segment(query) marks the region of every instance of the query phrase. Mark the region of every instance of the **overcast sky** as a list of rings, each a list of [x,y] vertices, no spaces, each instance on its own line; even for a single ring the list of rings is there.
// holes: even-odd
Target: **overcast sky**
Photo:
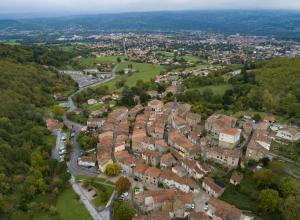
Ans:
[[[60,13],[66,12],[75,14],[78,13],[83,13],[112,12],[137,11],[169,10],[204,9],[285,9],[300,10],[300,0],[0,0],[0,14],[13,13],[51,12]]]

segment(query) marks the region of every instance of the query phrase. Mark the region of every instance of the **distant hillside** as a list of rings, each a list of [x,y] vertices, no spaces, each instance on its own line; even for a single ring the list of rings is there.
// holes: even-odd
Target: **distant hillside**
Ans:
[[[245,35],[260,35],[273,36],[282,39],[291,39],[300,41],[300,13],[289,11],[236,11],[188,11],[166,12],[129,13],[73,16],[55,18],[33,19],[20,20],[18,24],[12,26],[20,29],[35,28],[51,28],[56,30],[68,27],[75,27],[92,30],[125,30],[148,31],[167,31],[190,30],[198,30],[210,32],[217,32],[227,34],[232,34],[239,33]],[[11,26],[10,22],[0,20],[0,27],[4,26],[9,27]]]

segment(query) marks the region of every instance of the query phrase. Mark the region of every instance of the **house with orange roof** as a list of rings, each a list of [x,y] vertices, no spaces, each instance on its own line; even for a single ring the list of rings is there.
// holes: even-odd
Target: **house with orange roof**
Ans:
[[[225,190],[225,188],[223,184],[217,181],[210,177],[205,177],[202,183],[202,189],[211,196],[215,198],[217,198],[222,195]]]
[[[145,181],[145,171],[150,167],[147,165],[142,163],[138,163],[134,168],[133,172],[134,176],[142,181]]]
[[[187,112],[186,119],[185,117],[187,123],[191,126],[194,126],[198,125],[201,121],[201,115],[196,113],[189,112],[188,114]]]
[[[151,114],[161,114],[164,106],[164,103],[161,101],[156,99],[148,102],[148,107],[152,108],[151,109]]]
[[[171,153],[165,153],[167,154],[163,154],[161,157],[160,162],[160,167],[162,168],[166,168],[174,166],[174,165],[178,163],[176,162],[175,158],[172,155]]]
[[[237,147],[236,146],[239,142],[240,141],[241,129],[235,128],[226,127],[220,129],[219,138],[219,147],[227,148],[231,148],[230,149]]]
[[[142,158],[145,162],[147,164],[153,166],[158,166],[160,164],[161,154],[159,152],[146,149],[142,151]]]
[[[238,167],[239,162],[241,155],[241,151],[238,149],[229,149],[217,147],[209,147],[211,148],[206,148],[202,153],[202,155],[203,159],[208,160],[213,160],[213,161],[222,165],[229,168],[234,168]]]
[[[181,133],[174,129],[171,129],[169,133],[168,140],[168,144],[178,150],[178,152],[182,157],[189,158],[195,158],[199,152],[200,151],[200,147],[196,145],[195,145],[190,141]]]
[[[190,159],[183,159],[181,162],[181,166],[188,172],[189,176],[190,176],[197,180],[201,179],[203,176],[209,172],[210,172],[210,167],[209,169],[208,165],[201,165],[198,161]]]
[[[142,129],[138,129],[134,128],[131,138],[132,142],[132,150],[135,151],[140,151],[142,150],[142,146],[143,142],[147,136],[146,131],[147,130],[140,128]]]
[[[237,120],[235,117],[219,114],[213,114],[213,115],[209,117],[206,121],[205,126],[205,128],[208,133],[212,138],[217,139],[219,138],[220,130],[223,128],[231,128],[235,127]]]
[[[222,219],[239,220],[244,219],[243,216],[242,211],[235,207],[235,206],[228,203],[224,201],[214,198],[210,198],[208,202],[208,209],[206,212],[210,218],[215,219]]]
[[[145,180],[147,183],[157,185],[159,181],[159,179],[161,172],[158,168],[154,167],[149,167],[145,172]]]

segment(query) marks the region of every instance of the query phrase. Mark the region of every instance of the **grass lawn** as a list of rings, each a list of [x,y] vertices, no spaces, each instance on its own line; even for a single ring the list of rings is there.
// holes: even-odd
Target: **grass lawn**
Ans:
[[[240,185],[241,186],[234,186],[228,182],[231,176],[231,172],[230,175],[227,176],[226,180],[222,180],[223,183],[225,183],[226,187],[225,191],[221,197],[219,198],[221,199],[232,204],[241,209],[249,210],[253,211],[257,211],[257,199],[258,201],[259,192],[256,187],[256,185],[253,180],[252,178],[252,174],[250,173],[243,173],[244,177]]]
[[[88,111],[92,111],[99,110],[101,107],[102,109],[103,104],[99,103],[97,103],[93,105],[87,105],[87,109]]]
[[[78,61],[82,62],[80,63],[87,67],[96,67],[97,64],[106,64],[117,63],[117,58],[120,57],[122,59],[126,58],[123,56],[103,56],[101,57],[91,57],[83,58]]]
[[[81,204],[80,200],[77,199],[77,195],[73,190],[72,188],[68,188],[63,192],[59,195],[57,202],[55,207],[56,207],[58,213],[59,219],[64,220],[92,220],[92,217],[91,217],[83,204]],[[36,214],[36,219],[39,220],[50,220],[54,218],[49,214],[44,212],[43,213],[40,209],[40,212]]]
[[[160,74],[160,72],[164,70],[164,67],[160,66],[161,65],[156,65],[144,63],[128,62],[124,62],[119,64],[116,70],[116,71],[120,71],[128,67],[128,65],[132,64],[133,68],[137,70],[137,72],[131,74],[119,76],[112,80],[102,85],[107,85],[111,91],[116,89],[116,83],[121,80],[125,80],[127,82],[124,84],[130,87],[135,86],[138,80],[142,80],[145,82],[149,81],[154,78],[158,75]]]
[[[71,188],[66,190],[59,196],[56,206],[59,213],[59,216],[64,220],[76,220],[74,219],[83,220],[88,220],[92,219],[85,207],[79,202],[81,201],[77,199],[77,195]]]
[[[172,52],[162,51],[158,51],[155,53],[160,54],[165,57],[174,57],[174,53]]]
[[[191,55],[186,55],[184,56],[180,56],[179,59],[182,58],[186,61],[197,62],[202,60],[200,57]]]

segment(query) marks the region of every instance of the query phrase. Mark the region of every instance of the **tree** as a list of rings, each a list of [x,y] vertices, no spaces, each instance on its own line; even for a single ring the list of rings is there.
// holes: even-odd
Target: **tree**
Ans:
[[[117,62],[120,63],[122,61],[120,57],[117,57]]]
[[[275,176],[271,169],[262,169],[260,170],[255,172],[253,176],[254,181],[255,181],[258,187],[265,188],[272,186],[275,184]]]
[[[131,184],[128,178],[126,177],[122,177],[124,176],[120,177],[116,183],[115,182],[116,188],[116,189],[119,195],[120,195],[125,192],[126,192],[130,189],[131,185]]]
[[[253,119],[257,122],[261,121],[262,119],[261,115],[257,113],[255,115],[254,113]]]
[[[280,191],[283,196],[284,197],[286,198],[291,195],[300,195],[300,186],[299,182],[295,181],[294,179],[290,177],[285,177],[287,178],[284,178],[280,181],[279,188]]]
[[[135,213],[135,210],[131,207],[129,203],[125,202],[117,201],[119,202],[114,202],[113,207],[113,219],[116,220],[132,220],[133,217]]]
[[[287,220],[292,220],[299,219],[300,213],[300,195],[296,195],[298,196],[290,196],[286,199],[284,203],[283,210],[284,219]]]
[[[110,164],[109,163],[106,167],[106,168],[105,172],[107,176],[117,176],[120,172],[120,166],[118,164],[114,163]]]
[[[64,112],[63,108],[57,105],[55,105],[54,107],[53,105],[52,111],[56,118],[57,117],[58,118],[62,116]]]
[[[278,191],[271,189],[265,189],[260,192],[259,200],[260,202],[260,208],[265,211],[269,213],[273,213],[279,210],[280,204],[280,198],[278,192]]]
[[[96,148],[98,140],[96,136],[94,134],[88,133],[89,134],[80,133],[79,138],[78,136],[78,141],[80,145],[81,145],[83,149],[87,150],[88,149]]]

